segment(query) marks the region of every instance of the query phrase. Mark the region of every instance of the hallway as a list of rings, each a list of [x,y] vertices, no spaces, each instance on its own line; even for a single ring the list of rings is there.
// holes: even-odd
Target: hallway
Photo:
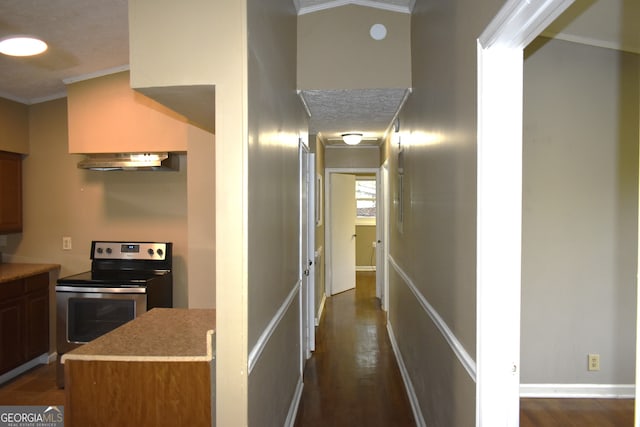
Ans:
[[[356,289],[344,292],[327,299],[323,315],[317,331],[316,350],[307,362],[304,373],[304,388],[295,425],[299,427],[324,426],[414,426],[413,416],[404,386],[386,330],[385,314],[380,308],[380,304],[375,295],[375,272],[357,272]]]

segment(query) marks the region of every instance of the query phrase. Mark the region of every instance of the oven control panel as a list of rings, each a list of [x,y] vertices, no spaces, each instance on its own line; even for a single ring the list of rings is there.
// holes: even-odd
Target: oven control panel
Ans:
[[[142,242],[131,242],[97,241],[92,243],[92,259],[108,259],[131,260],[165,260],[169,251],[167,247],[170,243]]]

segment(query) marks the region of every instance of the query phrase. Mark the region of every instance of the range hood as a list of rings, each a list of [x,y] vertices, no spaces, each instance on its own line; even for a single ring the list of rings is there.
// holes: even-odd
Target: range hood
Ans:
[[[85,159],[78,163],[78,168],[84,169],[104,171],[175,171],[179,169],[179,159],[176,154],[168,152],[160,152],[158,153],[105,153],[87,154]]]

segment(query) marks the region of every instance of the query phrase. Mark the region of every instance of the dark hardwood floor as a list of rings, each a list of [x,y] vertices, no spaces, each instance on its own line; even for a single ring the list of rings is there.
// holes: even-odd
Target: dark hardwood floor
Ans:
[[[63,406],[65,399],[63,389],[58,389],[56,385],[56,364],[52,363],[48,365],[40,365],[26,372],[20,376],[0,386],[0,405],[16,405]]]
[[[304,389],[296,423],[296,427],[318,426],[414,426],[413,417],[401,378],[386,331],[384,314],[375,295],[375,273],[364,273],[358,272],[356,290],[343,293],[328,299],[323,317],[317,331],[317,346],[313,356],[307,363],[304,375]],[[633,426],[634,416],[634,399],[521,399],[520,427],[620,427]]]
[[[387,333],[385,315],[375,294],[375,272],[358,272],[356,289],[339,294],[327,299],[324,313],[317,331],[315,353],[307,362],[304,374],[304,388],[295,425],[299,427],[324,426],[343,426],[414,426],[413,415]]]
[[[534,398],[522,398],[520,402],[520,427],[527,427],[623,427],[632,427],[634,423],[634,399],[556,399]]]
[[[413,426],[414,422],[410,406],[386,331],[385,317],[375,296],[375,273],[357,273],[357,288],[329,298],[317,334],[316,350],[306,366],[304,376],[304,389],[295,425],[299,427],[328,426]],[[619,427],[634,426],[634,399],[520,399],[520,427]],[[0,405],[64,405],[64,391],[56,387],[55,363],[36,367],[10,382],[0,385]]]

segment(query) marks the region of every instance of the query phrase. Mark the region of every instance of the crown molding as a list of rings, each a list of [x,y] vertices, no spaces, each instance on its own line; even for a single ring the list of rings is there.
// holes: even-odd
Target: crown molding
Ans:
[[[599,39],[574,35],[570,34],[562,33],[542,32],[541,36],[580,44],[626,52],[640,54],[640,46],[635,44],[635,46],[614,41],[607,41]]]
[[[298,8],[298,15],[302,15],[348,5],[354,5],[379,9],[393,12],[411,14],[411,12],[415,3],[415,0],[411,0],[407,6],[395,5],[368,0],[335,0],[329,2]]]
[[[95,78],[117,73],[130,70],[130,68],[128,64],[119,66],[97,71],[96,72],[80,75],[63,79],[63,83],[66,85]]]

